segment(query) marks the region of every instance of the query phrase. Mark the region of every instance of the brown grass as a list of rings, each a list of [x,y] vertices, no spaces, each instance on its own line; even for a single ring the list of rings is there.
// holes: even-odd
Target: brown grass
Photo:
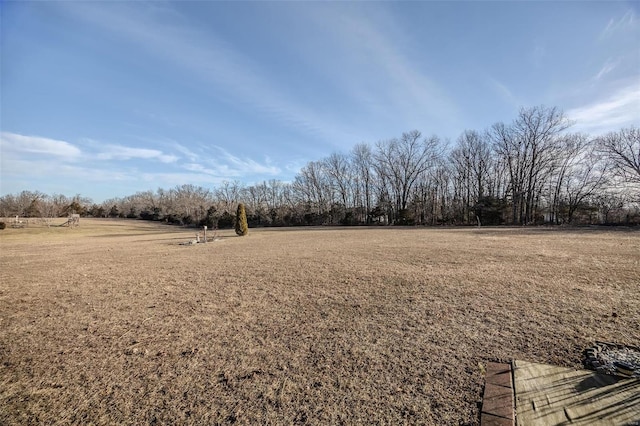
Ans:
[[[194,231],[144,222],[82,219],[79,229],[35,227],[0,230],[0,424],[209,424],[224,423],[297,424],[478,424],[483,378],[479,364],[516,358],[579,368],[582,350],[596,339],[636,345],[640,340],[640,233],[634,231],[519,229],[255,229],[245,238],[234,237],[232,230],[222,232],[220,241],[192,246],[177,244],[194,238]]]

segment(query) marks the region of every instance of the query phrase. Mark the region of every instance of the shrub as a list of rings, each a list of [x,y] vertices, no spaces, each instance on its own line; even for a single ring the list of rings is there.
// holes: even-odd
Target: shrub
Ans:
[[[4,222],[0,222],[0,230],[2,230],[6,228],[6,223]]]
[[[222,214],[218,220],[217,224],[219,229],[230,229],[234,227],[235,223],[235,217],[231,214],[226,211],[222,213]]]
[[[244,204],[240,203],[237,209],[236,220],[235,231],[238,236],[244,236],[248,234],[248,226],[246,213]]]
[[[398,217],[396,223],[397,225],[404,226],[411,226],[415,225],[415,219],[413,213],[408,209],[402,209],[398,211]]]

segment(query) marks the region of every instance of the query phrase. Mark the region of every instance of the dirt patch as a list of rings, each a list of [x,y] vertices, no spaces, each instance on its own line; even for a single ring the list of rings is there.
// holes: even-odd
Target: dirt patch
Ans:
[[[478,424],[483,379],[481,364],[514,358],[580,368],[583,349],[598,340],[635,344],[640,341],[640,232],[537,232],[528,230],[426,229],[252,229],[248,237],[233,237],[233,230],[219,233],[225,242],[180,247],[177,241],[193,239],[194,231],[142,222],[82,220],[79,228],[6,229],[0,233],[0,404],[1,424],[54,423],[194,423],[273,423],[348,424],[361,423]]]

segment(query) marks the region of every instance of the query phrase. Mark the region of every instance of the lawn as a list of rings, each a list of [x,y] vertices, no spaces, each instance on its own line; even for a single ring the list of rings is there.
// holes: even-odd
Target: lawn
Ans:
[[[486,362],[519,359],[580,368],[581,351],[598,339],[636,345],[640,339],[640,231],[618,229],[480,228],[318,228],[252,229],[247,237],[236,237],[232,230],[219,232],[217,241],[204,244],[180,245],[195,238],[195,230],[139,221],[82,219],[77,229],[30,224],[28,228],[0,230],[0,424],[360,424],[478,425]]]

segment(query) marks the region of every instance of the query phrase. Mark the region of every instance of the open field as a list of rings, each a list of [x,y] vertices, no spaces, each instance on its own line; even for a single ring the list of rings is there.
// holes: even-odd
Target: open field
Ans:
[[[483,381],[482,364],[514,358],[580,368],[581,351],[596,339],[636,345],[640,340],[640,232],[619,230],[339,228],[319,229],[252,229],[248,237],[236,237],[232,230],[220,232],[220,241],[190,246],[178,245],[195,237],[192,230],[144,222],[82,219],[79,229],[35,227],[0,230],[0,424],[66,423],[85,424],[298,424],[478,424]]]

